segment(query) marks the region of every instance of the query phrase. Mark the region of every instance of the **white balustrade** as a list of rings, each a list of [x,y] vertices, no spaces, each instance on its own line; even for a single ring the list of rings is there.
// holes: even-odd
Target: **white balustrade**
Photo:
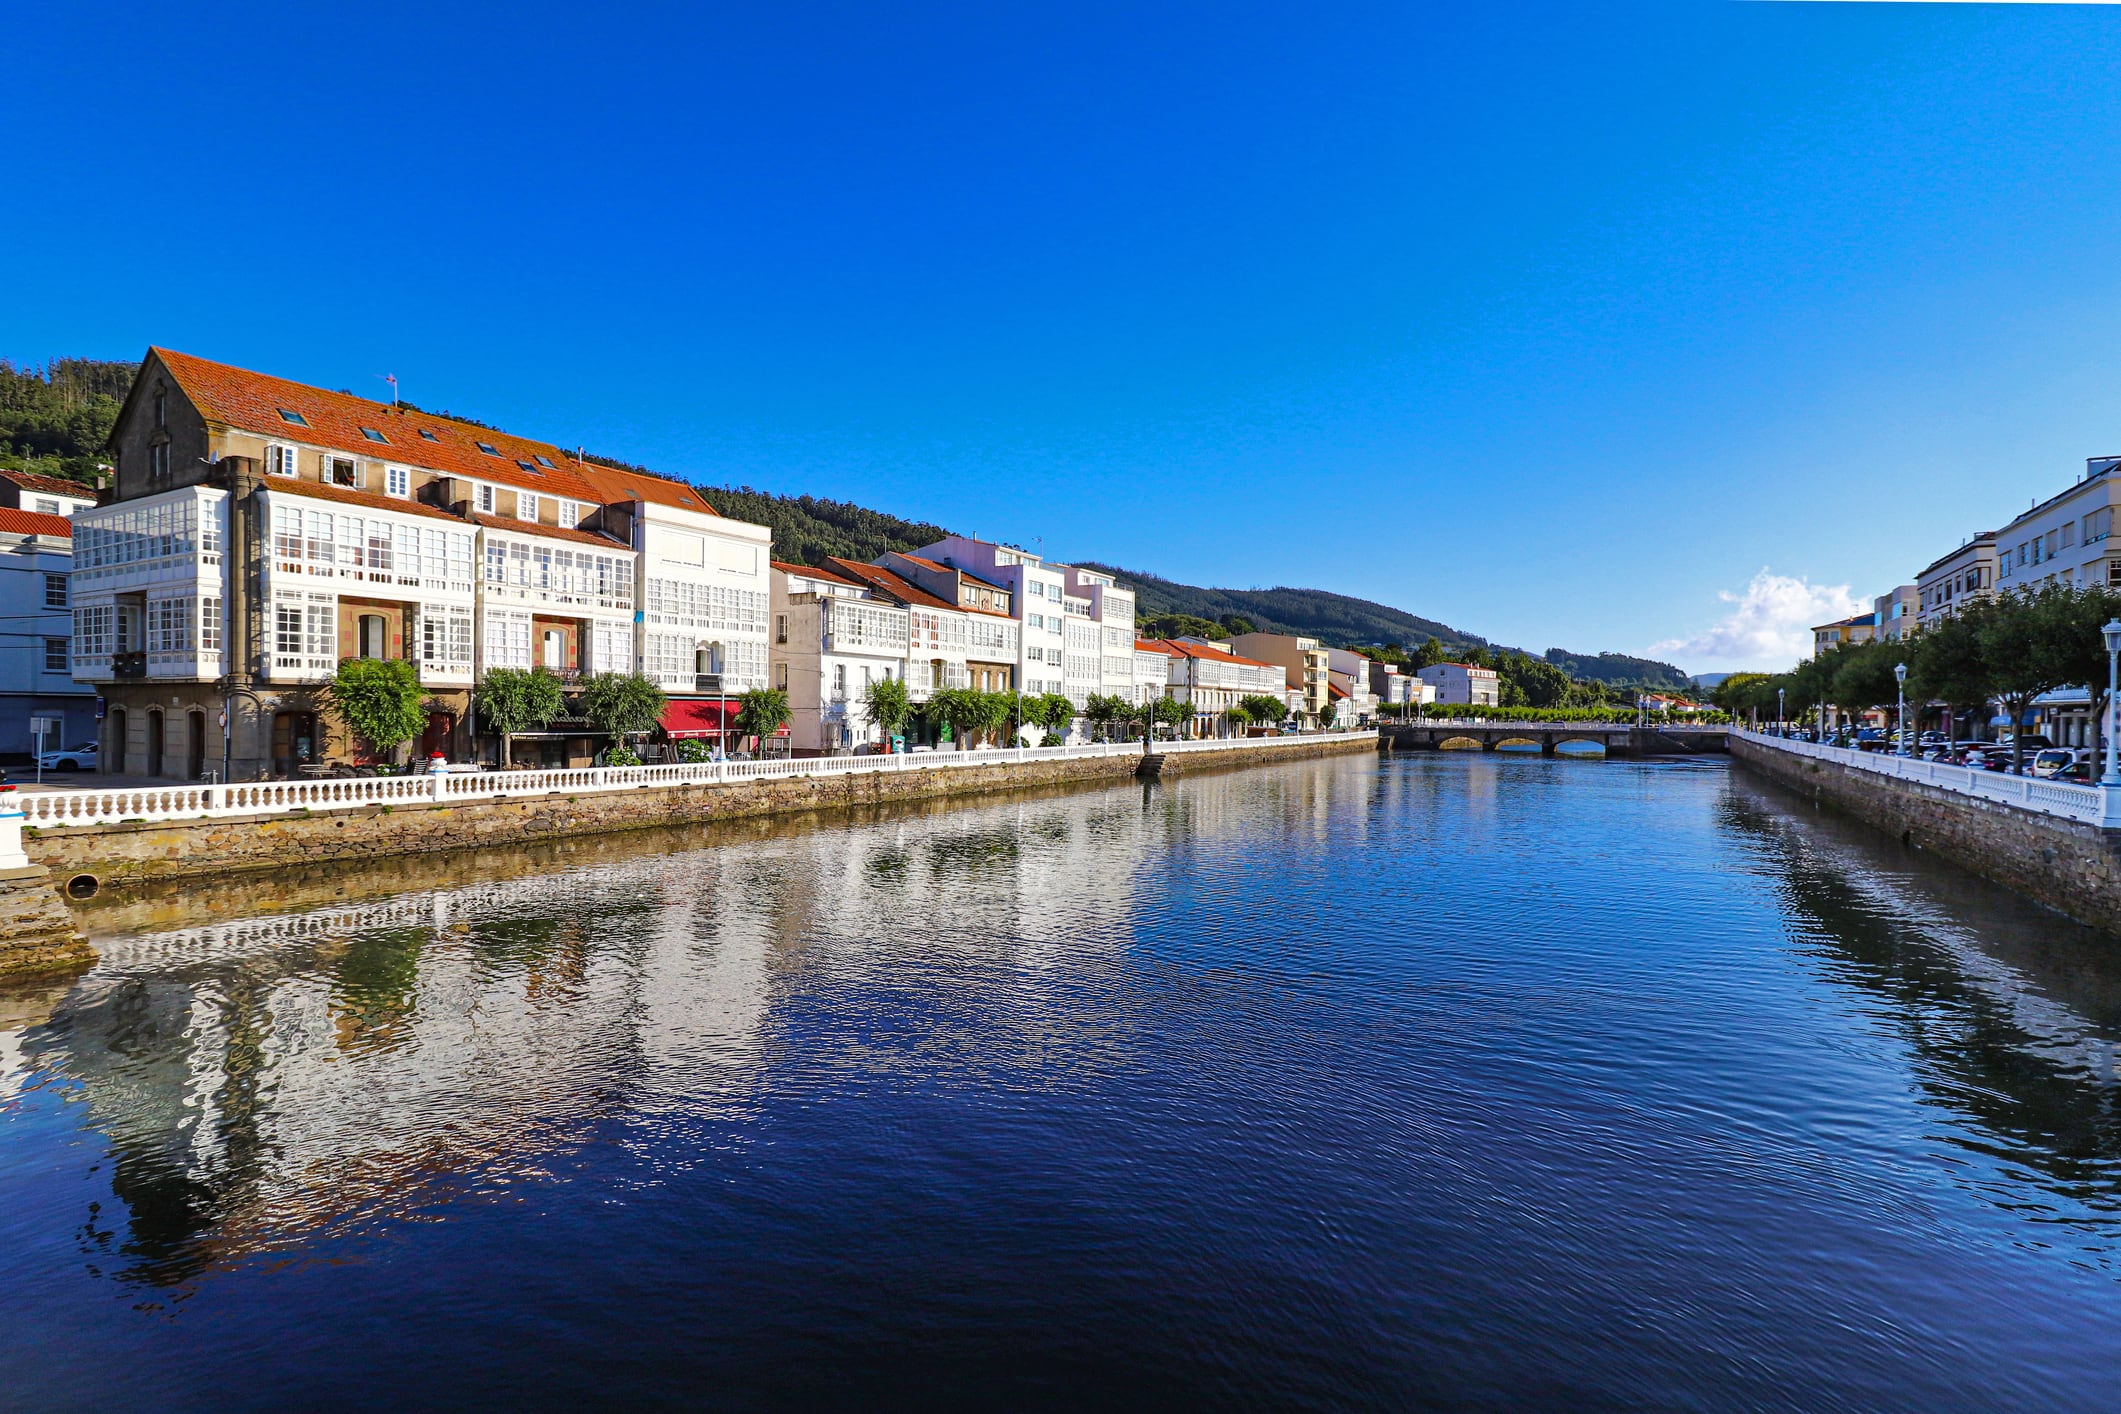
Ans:
[[[1739,729],[1733,734],[1765,747],[1882,776],[1915,781],[1969,797],[2109,828],[2121,828],[2121,790],[2110,791],[2100,787],[2026,775],[2017,776],[1881,752],[1869,752],[1784,738],[1770,734]]]
[[[17,794],[14,803],[23,811],[23,824],[37,829],[130,822],[160,822],[385,806],[402,807],[658,788],[708,786],[748,780],[845,775],[1141,755],[1140,743],[1090,743],[1069,746],[996,748],[886,755],[428,774],[217,784],[178,784],[98,790],[55,790]],[[1322,740],[1376,740],[1373,731],[1158,743],[1158,753],[1186,753],[1306,745]]]

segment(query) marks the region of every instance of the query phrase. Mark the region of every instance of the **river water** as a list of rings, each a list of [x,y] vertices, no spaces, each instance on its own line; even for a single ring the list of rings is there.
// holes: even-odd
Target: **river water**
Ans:
[[[147,901],[93,914],[106,961],[74,984],[0,996],[0,1403],[11,1409],[999,1407],[2109,1409],[2121,1398],[2121,946],[1716,765],[1464,755],[1298,762],[1173,782],[622,841]]]

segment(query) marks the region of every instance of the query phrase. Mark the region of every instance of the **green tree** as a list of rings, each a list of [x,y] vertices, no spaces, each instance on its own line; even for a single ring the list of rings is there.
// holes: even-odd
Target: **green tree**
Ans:
[[[1234,637],[1256,632],[1256,628],[1252,620],[1242,615],[1226,614],[1220,617],[1220,626],[1225,629],[1230,636]]]
[[[1091,693],[1086,699],[1083,714],[1099,740],[1108,740],[1114,727],[1123,722],[1131,720],[1129,703],[1124,698]]]
[[[1432,635],[1415,652],[1412,659],[1412,665],[1415,670],[1425,667],[1435,666],[1450,661],[1450,656],[1440,638]]]
[[[898,735],[911,713],[912,705],[904,680],[897,677],[886,677],[870,682],[862,691],[863,710],[867,720],[887,738]]]
[[[1058,736],[1065,733],[1078,714],[1072,699],[1062,693],[1047,693],[1027,701],[1027,708],[1035,704],[1036,716],[1027,713],[1026,721],[1034,721],[1050,736]]]
[[[668,702],[667,696],[659,686],[645,676],[634,673],[600,673],[589,678],[583,686],[579,700],[581,713],[595,730],[611,734],[616,745],[627,746],[627,739],[653,730],[659,725]]]
[[[1243,736],[1246,728],[1252,720],[1250,713],[1241,705],[1232,705],[1224,709],[1223,715],[1233,736]]]
[[[377,757],[393,755],[398,747],[419,733],[425,724],[424,695],[415,665],[405,660],[350,658],[341,662],[335,676],[322,690],[329,710]]]
[[[1823,699],[1853,714],[1869,709],[1893,707],[1899,692],[1893,668],[1907,656],[1901,643],[1873,642],[1841,648],[1828,656],[1830,661],[1812,674],[1795,673],[1814,693],[1820,692],[1819,680],[1823,678]]]
[[[754,689],[739,695],[738,710],[733,723],[740,742],[748,738],[754,742],[756,749],[763,753],[767,742],[778,735],[793,717],[786,691],[777,689]]]
[[[1249,721],[1267,724],[1277,724],[1285,720],[1289,714],[1286,702],[1280,698],[1264,694],[1253,694],[1241,698],[1239,705],[1244,708]]]
[[[755,689],[741,694],[735,724],[740,740],[747,737],[757,739],[760,754],[764,754],[765,743],[779,732],[791,719],[792,713],[786,692],[778,689]]]
[[[1988,669],[1992,694],[2012,725],[2012,772],[2023,774],[2023,722],[2034,698],[2066,684],[2053,644],[2059,620],[2066,612],[2061,594],[2051,588],[2033,596],[2010,594],[1979,604],[1967,617],[1973,618],[1980,654]]]
[[[1319,713],[1318,717],[1321,728],[1330,729],[1335,725],[1338,715],[1338,704],[1328,701]]]
[[[1189,720],[1192,714],[1188,705],[1168,696],[1154,698],[1148,705],[1148,716],[1154,724],[1170,727],[1175,730]]]
[[[2039,650],[2050,659],[2051,672],[2061,684],[2086,686],[2090,694],[2090,706],[2098,745],[2092,765],[2095,780],[2104,769],[2104,752],[2112,746],[2106,741],[2108,661],[2104,646],[2103,625],[2121,616],[2121,593],[2105,587],[2056,587],[2045,596],[2045,607],[2039,621]]]
[[[474,692],[474,708],[480,720],[500,738],[503,767],[512,765],[512,735],[543,726],[560,715],[564,707],[563,692],[559,680],[543,669],[490,668]]]

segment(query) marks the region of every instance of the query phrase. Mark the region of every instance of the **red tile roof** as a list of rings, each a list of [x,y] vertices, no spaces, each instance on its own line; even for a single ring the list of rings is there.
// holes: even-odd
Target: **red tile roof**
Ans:
[[[558,446],[222,364],[166,349],[150,349],[205,418],[255,435],[330,449],[575,500],[601,501],[600,492],[585,475],[586,465]],[[307,425],[290,424],[280,414],[282,408],[301,415]],[[379,443],[364,435],[363,428],[377,429],[389,440]],[[479,451],[480,441],[495,447],[498,456]],[[541,455],[554,464],[549,468],[536,465]],[[529,462],[538,469],[526,472],[517,462]],[[644,483],[655,478],[630,477]]]
[[[1232,653],[1171,640],[1155,640],[1149,646],[1160,646],[1173,656],[1270,668],[1278,668],[1284,666],[1243,657]]]
[[[474,513],[466,518],[469,522],[491,530],[567,540],[594,545],[606,549],[631,550],[631,546],[613,536],[602,533],[552,526],[516,519]]]
[[[960,607],[922,589],[887,569],[839,557],[827,557],[827,564],[841,577],[862,582],[908,605],[935,609],[956,610]]]
[[[290,477],[266,477],[262,489],[275,494],[292,494],[374,509],[441,519],[463,524],[459,517],[434,506],[402,498]]]
[[[1145,640],[1137,638],[1135,642],[1136,651],[1145,651],[1161,653],[1167,656],[1174,656],[1169,648],[1159,641]]]
[[[41,535],[72,539],[72,522],[64,516],[0,507],[0,533],[27,535]]]
[[[587,462],[572,462],[599,494],[599,499],[607,503],[634,499],[671,506],[698,514],[719,515],[695,489],[681,482],[647,473],[618,469]]]
[[[0,477],[24,489],[46,493],[93,500],[97,499],[97,493],[93,487],[77,482],[24,471],[0,469]]]

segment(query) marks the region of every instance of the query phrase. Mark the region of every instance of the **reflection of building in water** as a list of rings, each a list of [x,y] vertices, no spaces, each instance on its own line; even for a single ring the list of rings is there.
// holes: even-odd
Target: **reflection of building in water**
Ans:
[[[742,1130],[788,1048],[846,1045],[864,1007],[894,1026],[948,1027],[955,1016],[1007,1014],[1028,1054],[1097,1026],[1064,991],[1071,965],[1132,948],[1142,878],[1176,889],[1167,859],[1218,852],[1228,864],[1216,885],[1237,906],[1273,898],[1249,852],[1286,835],[1363,813],[1368,769],[1324,761],[1283,770],[1206,775],[1169,788],[1100,790],[926,811],[666,854],[671,836],[646,836],[633,856],[606,851],[581,868],[105,941],[104,962],[16,1042],[28,1063],[77,1083],[92,1126],[108,1135],[117,1193],[129,1208],[128,1272],[164,1283],[258,1253],[298,1251],[351,1222],[394,1219],[552,1171],[557,1161],[592,1138],[630,1148],[643,1116]]]

